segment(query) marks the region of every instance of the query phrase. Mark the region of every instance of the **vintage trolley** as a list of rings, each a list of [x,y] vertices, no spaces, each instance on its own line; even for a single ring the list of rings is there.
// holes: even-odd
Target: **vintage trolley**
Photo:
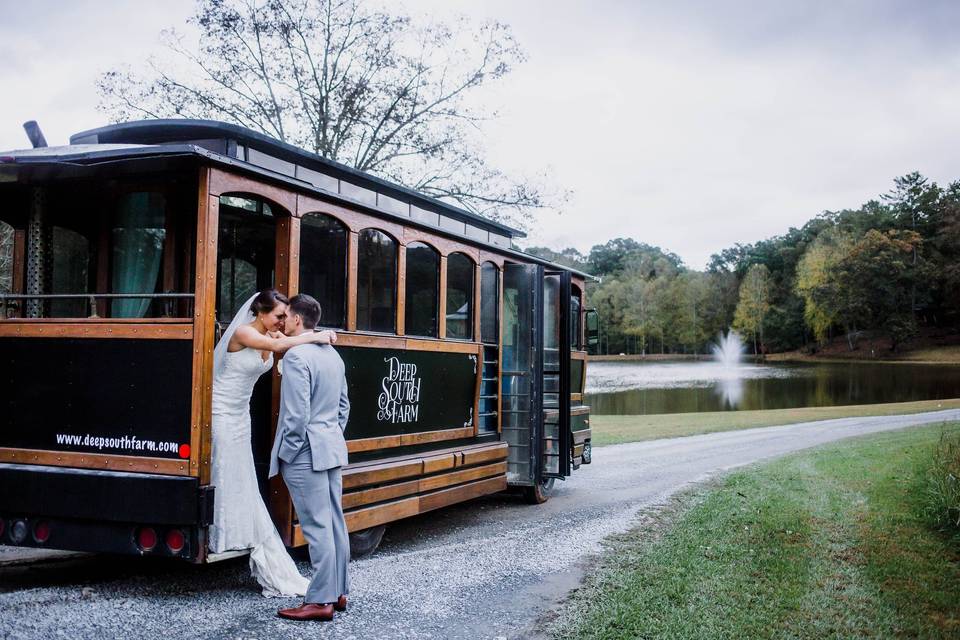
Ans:
[[[5,262],[0,260],[0,354],[4,368],[0,400],[0,544],[180,557],[195,562],[212,561],[205,544],[217,487],[210,486],[212,354],[220,330],[252,292],[272,285],[287,294],[309,292],[323,305],[322,325],[340,331],[337,347],[346,364],[352,410],[346,433],[351,464],[344,470],[344,508],[355,551],[370,551],[393,521],[516,486],[534,503],[546,500],[554,482],[590,460],[589,408],[583,405],[587,336],[584,288],[586,275],[513,249],[514,229],[242,128],[212,121],[156,120],[115,125],[76,134],[69,145],[0,153],[0,226]],[[277,412],[279,377],[263,376],[252,395],[253,445],[262,492],[283,539],[291,547],[305,543],[281,478],[266,481],[267,459]]]

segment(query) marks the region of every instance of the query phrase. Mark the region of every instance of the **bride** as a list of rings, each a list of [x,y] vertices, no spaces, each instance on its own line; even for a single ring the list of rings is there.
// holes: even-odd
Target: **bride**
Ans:
[[[332,343],[337,339],[332,331],[311,332],[295,337],[284,336],[281,331],[289,300],[274,289],[267,289],[256,294],[246,301],[221,338],[214,352],[214,378],[212,400],[212,483],[215,487],[214,520],[209,529],[209,549],[214,554],[238,550],[250,550],[250,571],[262,588],[264,596],[292,596],[305,594],[309,580],[300,574],[284,546],[260,494],[252,455],[250,400],[256,381],[273,367],[273,353],[282,353],[292,347],[309,342]]]

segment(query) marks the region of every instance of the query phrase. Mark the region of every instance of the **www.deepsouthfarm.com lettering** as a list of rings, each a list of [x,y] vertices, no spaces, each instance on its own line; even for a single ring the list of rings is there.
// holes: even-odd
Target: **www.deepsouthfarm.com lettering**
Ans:
[[[57,445],[80,446],[99,449],[154,452],[159,453],[178,452],[180,447],[179,443],[140,439],[135,436],[105,437],[88,434],[83,435],[73,434],[56,434]]]

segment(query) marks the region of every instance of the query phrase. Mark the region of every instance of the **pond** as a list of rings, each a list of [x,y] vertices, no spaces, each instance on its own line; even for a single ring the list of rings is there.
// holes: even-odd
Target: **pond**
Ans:
[[[891,363],[789,364],[764,365],[744,364],[730,366],[715,362],[589,362],[585,401],[594,415],[625,415],[768,409],[884,403],[955,398],[960,396],[960,365],[938,365]]]

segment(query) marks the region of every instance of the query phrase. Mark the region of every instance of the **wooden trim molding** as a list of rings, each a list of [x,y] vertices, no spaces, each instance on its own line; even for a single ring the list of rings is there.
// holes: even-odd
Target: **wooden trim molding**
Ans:
[[[11,320],[0,322],[0,337],[51,338],[64,338],[157,339],[192,340],[194,333],[194,328],[189,319],[179,319],[177,324],[154,323],[124,323],[116,324],[112,322],[86,323],[42,322],[34,320]]]
[[[211,174],[215,171],[205,166],[200,171],[198,194],[194,320],[194,348],[191,419],[191,474],[199,477],[201,484],[209,484],[211,471],[212,429],[211,407],[212,401],[212,361],[214,342],[214,336],[219,208],[219,196],[211,193]]]
[[[38,465],[119,471],[146,472],[159,474],[184,476],[191,475],[188,460],[146,457],[98,454],[10,448],[0,448],[0,462],[22,464],[34,464]]]
[[[349,453],[355,453],[390,448],[473,437],[474,433],[474,427],[464,427],[461,428],[431,431],[352,440],[347,440],[347,449]]]
[[[397,266],[396,309],[396,332],[399,337],[405,335],[406,292],[406,249],[404,245],[400,244],[397,248]]]
[[[456,341],[445,341],[436,339],[376,334],[342,332],[338,333],[337,346],[343,346],[377,348],[472,354],[479,354],[483,345],[474,342]]]
[[[440,259],[439,301],[438,336],[442,341],[446,336],[446,316],[447,294],[447,257],[441,254]]]
[[[404,227],[403,232],[403,244],[409,244],[417,242],[421,242],[429,245],[436,249],[441,256],[446,256],[452,253],[459,252],[469,256],[474,262],[478,261],[481,252],[477,247],[449,238],[444,237],[415,227]]]
[[[440,489],[459,484],[506,473],[506,461],[501,461],[486,465],[461,469],[438,475],[387,485],[362,489],[344,493],[342,506],[344,510],[352,509],[376,503]]]
[[[348,531],[352,532],[391,522],[475,498],[499,492],[507,489],[506,475],[492,477],[468,483],[418,496],[414,496],[397,501],[350,511],[344,514]],[[294,546],[300,546],[306,543],[299,523],[294,530]]]
[[[357,232],[350,230],[348,243],[347,296],[347,331],[356,331],[357,323],[358,267],[359,237]]]
[[[12,274],[12,286],[11,288],[13,293],[23,293],[25,284],[26,244],[26,229],[14,229],[14,250]]]
[[[125,325],[193,324],[193,317],[187,317],[125,318],[92,317],[72,318],[63,317],[59,318],[11,318],[6,322],[11,324],[20,323],[34,325],[68,324],[95,325],[100,325],[114,327]]]
[[[219,201],[219,197],[223,195],[252,195],[268,201],[272,204],[284,208],[288,214],[293,215],[297,208],[297,194],[287,188],[274,186],[251,178],[230,172],[220,168],[208,167],[209,174],[208,183],[208,193]]]
[[[315,213],[329,216],[335,218],[354,233],[366,228],[377,228],[386,232],[395,238],[399,243],[403,241],[404,225],[382,216],[368,215],[340,205],[299,194],[297,198],[297,206],[296,213],[297,217]]]
[[[488,443],[472,444],[444,449],[438,449],[386,459],[363,462],[345,467],[343,474],[343,486],[345,491],[362,487],[377,485],[397,480],[413,478],[430,473],[435,473],[461,466],[467,466],[505,460],[510,450],[506,442],[497,441]]]

